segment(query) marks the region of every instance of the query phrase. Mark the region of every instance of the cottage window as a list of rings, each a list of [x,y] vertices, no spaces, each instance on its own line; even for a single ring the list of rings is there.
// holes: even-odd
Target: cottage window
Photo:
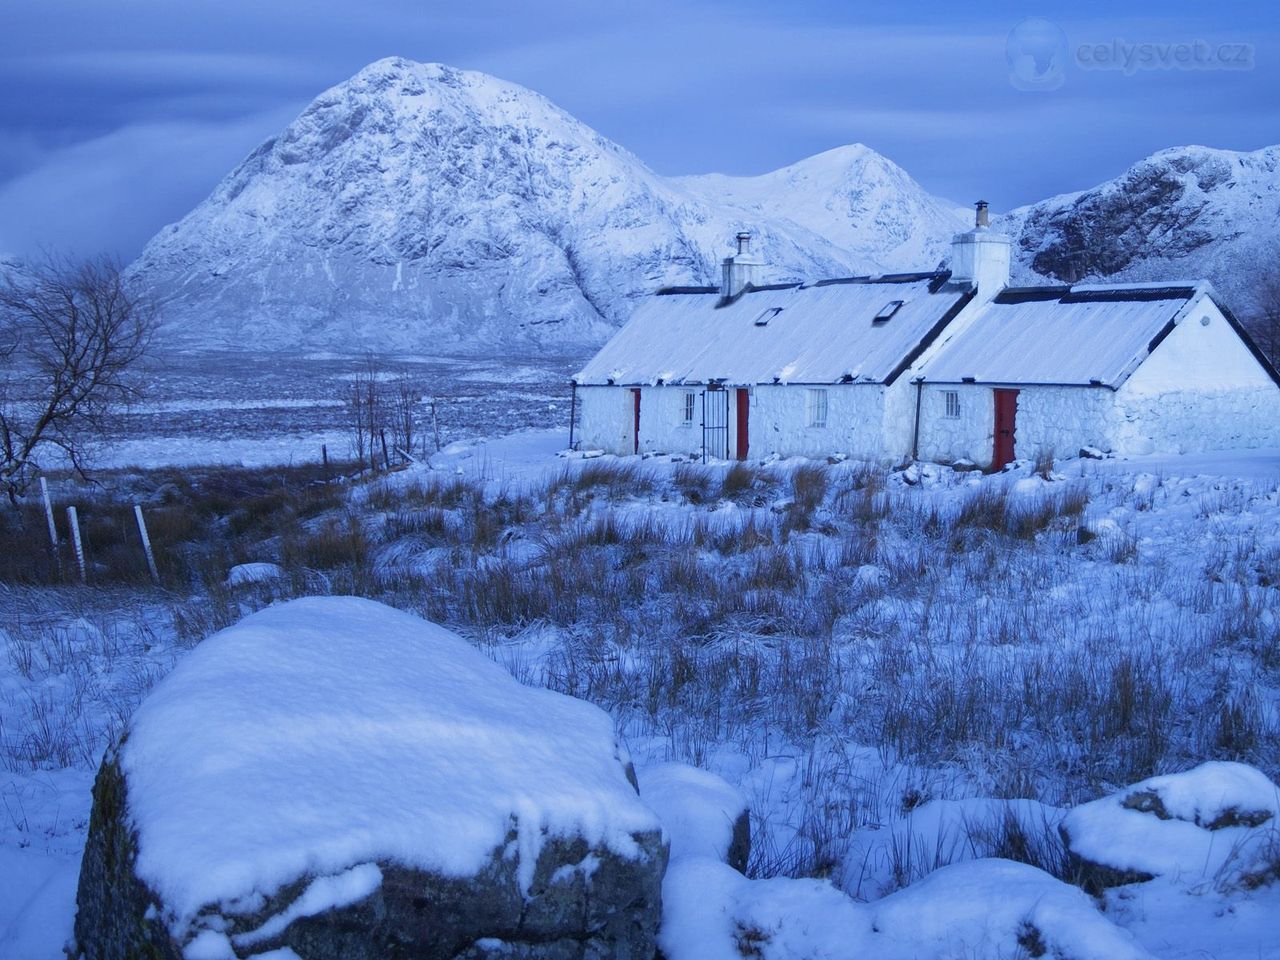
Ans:
[[[686,427],[691,427],[694,423],[696,404],[696,393],[693,391],[684,391],[683,395],[682,418],[682,425]]]
[[[772,319],[782,312],[782,308],[778,307],[765,309],[754,321],[756,326],[765,326]]]
[[[807,426],[821,428],[827,426],[828,414],[828,392],[824,389],[807,389],[806,394],[806,420]]]
[[[960,419],[960,400],[958,391],[944,391],[945,405],[945,418],[950,419]]]
[[[880,325],[888,322],[903,305],[904,300],[891,300],[873,317],[873,325]]]

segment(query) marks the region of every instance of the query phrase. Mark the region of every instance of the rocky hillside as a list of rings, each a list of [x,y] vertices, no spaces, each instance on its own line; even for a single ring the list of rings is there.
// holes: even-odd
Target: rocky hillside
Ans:
[[[1280,244],[1280,145],[1246,153],[1186,146],[1162,151],[1132,166],[1120,176],[1087,191],[1060,196],[1010,212],[999,224],[1015,238],[1016,279],[1029,282],[1105,279],[1136,281],[1208,277],[1236,310],[1247,315],[1255,312],[1258,274],[1270,272]]]
[[[160,231],[131,269],[134,277],[164,301],[170,341],[258,348],[375,345],[426,352],[520,346],[575,346],[598,342],[626,317],[635,299],[665,284],[716,282],[718,265],[737,230],[751,228],[777,279],[905,268],[936,263],[942,247],[914,236],[943,237],[965,219],[960,208],[929,196],[900,169],[862,146],[834,151],[764,178],[671,180],[657,176],[636,158],[531,91],[479,73],[391,58],[378,62],[317,98],[285,131],[256,150],[185,219]],[[798,186],[802,215],[789,220],[775,192]],[[911,232],[925,216],[924,234]]]

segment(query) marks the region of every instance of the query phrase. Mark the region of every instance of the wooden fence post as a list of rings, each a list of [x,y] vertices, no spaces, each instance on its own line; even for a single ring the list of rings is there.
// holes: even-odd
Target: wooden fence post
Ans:
[[[159,584],[159,576],[141,505],[135,502],[134,508],[135,516],[150,574],[154,583]]]
[[[82,584],[86,581],[86,566],[76,506],[68,506],[67,511],[68,522],[72,535],[73,545]]]
[[[380,435],[382,450],[384,457],[384,471],[390,471],[390,463],[387,440],[386,436],[385,429],[380,430]]]
[[[45,511],[56,573],[59,580],[62,576],[61,559],[54,514],[45,477],[41,476],[39,480]]]

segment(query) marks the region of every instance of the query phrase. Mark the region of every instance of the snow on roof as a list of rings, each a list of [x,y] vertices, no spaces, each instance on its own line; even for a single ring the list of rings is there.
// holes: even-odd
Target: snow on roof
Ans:
[[[660,829],[628,781],[608,714],[586,702],[518,683],[509,673],[446,628],[358,597],[305,598],[265,609],[201,643],[156,687],[135,714],[119,755],[129,781],[129,812],[138,835],[137,875],[163,897],[179,930],[204,906],[272,892],[304,876],[338,876],[358,865],[390,861],[451,876],[473,875],[504,843],[515,816],[520,880],[529,882],[544,833],[585,837],[627,857],[636,855],[635,833]]]
[[[1195,298],[1206,289],[1195,284],[1167,284],[1009,288],[979,310],[972,320],[942,342],[936,354],[923,367],[923,379],[929,382],[1087,385],[1120,386]]]
[[[971,296],[969,288],[945,283],[947,274],[923,273],[755,288],[725,304],[714,287],[698,293],[681,289],[651,297],[574,379],[580,384],[703,383],[720,380],[730,384],[873,382],[890,382]],[[872,322],[891,300],[903,303],[886,323]],[[777,311],[764,322],[756,323],[771,310]]]

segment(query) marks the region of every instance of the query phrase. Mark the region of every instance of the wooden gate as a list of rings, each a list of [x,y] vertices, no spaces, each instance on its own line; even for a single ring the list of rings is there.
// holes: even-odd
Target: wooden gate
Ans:
[[[727,459],[729,455],[729,404],[730,396],[728,391],[714,386],[710,386],[701,393],[702,401],[703,463],[709,458],[720,459]]]
[[[1016,424],[1017,401],[1019,391],[1012,389],[995,389],[994,394],[995,407],[994,444],[992,470],[1000,470],[1015,458]]]

